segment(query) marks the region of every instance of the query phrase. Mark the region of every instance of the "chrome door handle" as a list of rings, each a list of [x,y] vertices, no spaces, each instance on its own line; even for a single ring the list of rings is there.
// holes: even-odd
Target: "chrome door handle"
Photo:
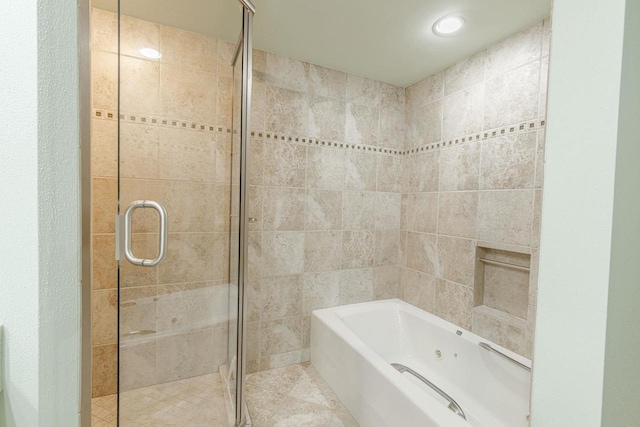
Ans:
[[[126,210],[124,216],[124,254],[127,260],[132,264],[147,267],[152,267],[157,265],[165,258],[167,250],[168,229],[167,214],[166,209],[158,202],[147,200],[139,200],[131,203]],[[144,259],[138,258],[133,254],[132,247],[132,216],[134,211],[139,208],[150,208],[154,209],[158,212],[160,220],[159,251],[157,258],[153,259]]]

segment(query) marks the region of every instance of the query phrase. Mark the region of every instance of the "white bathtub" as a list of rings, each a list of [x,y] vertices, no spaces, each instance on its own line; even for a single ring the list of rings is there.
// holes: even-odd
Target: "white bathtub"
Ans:
[[[497,354],[480,347],[478,343],[486,343],[528,367],[532,366],[529,360],[400,300],[394,299],[313,311],[311,323],[311,362],[362,427],[469,427],[528,427],[530,387],[531,375],[529,371]],[[447,407],[450,403],[410,373],[400,373],[391,363],[399,363],[412,369],[437,386],[458,404],[464,413],[466,421]]]

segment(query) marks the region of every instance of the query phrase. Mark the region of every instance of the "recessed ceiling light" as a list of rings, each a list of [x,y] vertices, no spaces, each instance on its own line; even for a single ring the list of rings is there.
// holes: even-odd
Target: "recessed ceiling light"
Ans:
[[[464,27],[465,21],[461,17],[455,16],[448,16],[440,19],[434,24],[433,29],[434,32],[439,35],[450,35],[460,30]]]
[[[139,50],[140,54],[147,58],[154,59],[158,59],[162,56],[160,52],[155,49],[151,48],[143,48]]]

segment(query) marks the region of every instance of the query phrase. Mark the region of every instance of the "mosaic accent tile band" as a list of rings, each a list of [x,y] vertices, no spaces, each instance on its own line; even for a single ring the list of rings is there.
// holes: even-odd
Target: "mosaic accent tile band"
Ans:
[[[432,151],[436,149],[475,141],[486,140],[538,130],[546,127],[546,120],[543,118],[515,124],[454,138],[425,145],[401,152],[402,155],[408,155],[415,154],[426,151]]]
[[[198,123],[184,120],[158,117],[129,113],[120,113],[119,117],[123,122],[176,128],[180,128],[186,130],[217,133],[231,133],[231,129],[227,127],[211,124]],[[93,117],[99,119],[111,120],[115,121],[118,117],[118,113],[114,111],[103,110],[94,108]]]
[[[252,131],[251,138],[263,138],[267,140],[280,141],[305,145],[324,146],[349,150],[350,149],[399,156],[408,156],[424,152],[475,141],[487,140],[541,129],[546,126],[546,118],[542,118],[488,130],[428,144],[408,150],[400,150],[361,144],[352,144],[336,141],[324,140],[311,137],[305,137],[279,134],[274,132]],[[217,134],[232,133],[230,128],[218,125],[199,123],[177,119],[166,118],[126,113],[120,113],[120,119],[128,123],[134,123],[184,129],[193,131],[217,133]],[[95,109],[93,116],[98,119],[115,120],[118,116],[117,112]]]

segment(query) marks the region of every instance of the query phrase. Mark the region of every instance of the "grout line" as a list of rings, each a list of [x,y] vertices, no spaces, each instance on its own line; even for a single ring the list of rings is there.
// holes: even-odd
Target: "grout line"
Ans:
[[[480,184],[482,177],[482,165],[483,159],[484,145],[480,144],[478,156],[478,169],[477,178],[478,188],[475,190],[476,194],[476,203],[475,236],[476,242],[479,238],[480,230],[480,212],[481,214],[480,205]],[[474,285],[473,306],[476,303],[475,298],[475,283],[476,279],[475,274],[475,267],[474,270]],[[485,82],[486,80],[486,69],[485,71]],[[483,116],[483,127],[484,125],[484,114]]]

